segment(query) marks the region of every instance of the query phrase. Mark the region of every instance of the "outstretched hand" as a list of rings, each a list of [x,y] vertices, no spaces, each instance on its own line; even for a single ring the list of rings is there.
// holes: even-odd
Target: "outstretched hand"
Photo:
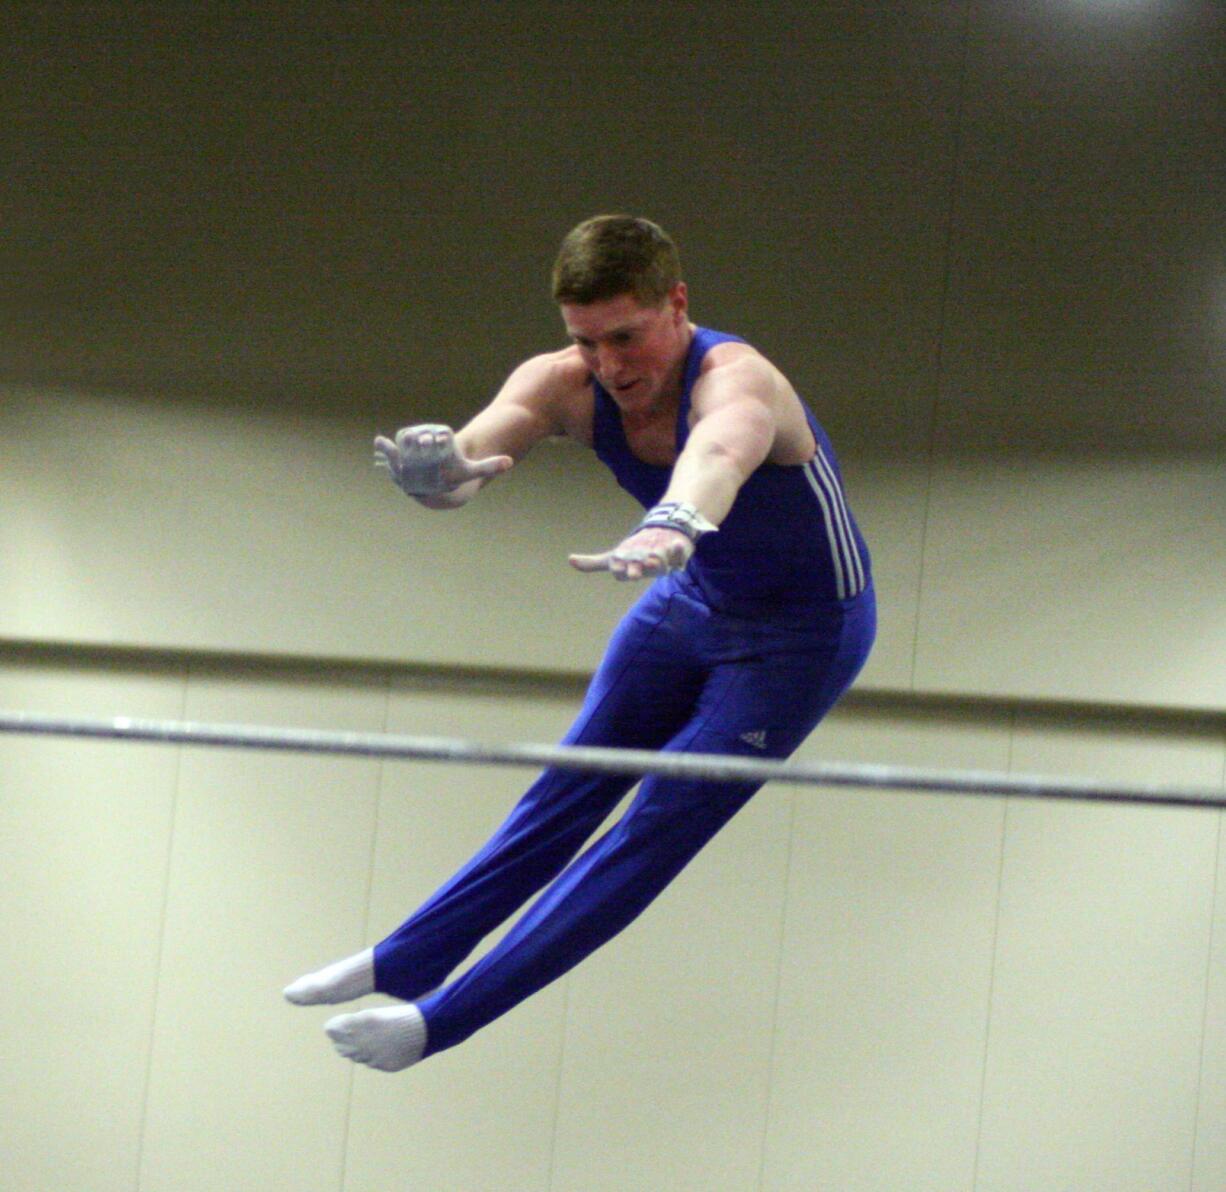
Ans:
[[[507,455],[491,456],[481,460],[469,460],[457,446],[453,431],[445,425],[423,424],[400,429],[393,440],[378,435],[374,440],[375,464],[388,467],[395,483],[410,496],[430,496],[448,492],[471,480],[485,479],[501,473],[513,466],[513,458]]]
[[[608,571],[619,581],[635,581],[646,578],[653,578],[670,571],[683,569],[694,551],[694,543],[681,531],[666,528],[650,527],[635,532],[612,550],[596,555],[572,554],[569,558],[570,565],[585,573]]]

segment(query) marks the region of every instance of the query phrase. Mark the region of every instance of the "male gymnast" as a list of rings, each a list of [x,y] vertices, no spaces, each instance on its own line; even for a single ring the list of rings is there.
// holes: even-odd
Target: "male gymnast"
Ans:
[[[838,465],[826,434],[783,374],[744,340],[692,324],[677,251],[668,234],[647,219],[598,215],[566,235],[553,270],[553,290],[571,345],[529,359],[515,369],[491,403],[460,430],[421,424],[375,440],[376,453],[403,492],[433,511],[460,507],[547,437],[565,435],[589,447],[648,512],[626,538],[604,553],[569,557],[577,570],[652,582],[618,625],[564,744],[785,758],[792,753],[853,682],[871,650],[876,619],[869,553],[848,506]],[[633,777],[549,769],[538,778],[486,845],[403,924],[376,946],[301,978],[284,991],[295,1005],[336,1004],[379,991],[405,1003],[334,1017],[324,1027],[341,1056],[383,1071],[398,1071],[460,1042],[574,966],[637,917],[761,785],[648,775],[616,825],[579,852],[634,782]],[[451,976],[481,940],[535,895],[540,895],[494,948],[456,977]]]

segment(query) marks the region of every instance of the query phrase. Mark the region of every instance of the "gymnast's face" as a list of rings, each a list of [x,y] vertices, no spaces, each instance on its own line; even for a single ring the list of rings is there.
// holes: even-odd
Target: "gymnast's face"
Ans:
[[[678,283],[659,306],[643,306],[630,294],[586,304],[562,303],[561,312],[566,328],[588,368],[623,411],[630,413],[647,413],[680,392],[684,361],[691,337],[685,283]]]

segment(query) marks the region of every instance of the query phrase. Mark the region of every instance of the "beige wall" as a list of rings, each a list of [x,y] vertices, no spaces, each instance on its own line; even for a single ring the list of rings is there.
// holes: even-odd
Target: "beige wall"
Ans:
[[[297,416],[219,407],[204,409],[48,390],[7,389],[0,442],[0,551],[0,621],[9,640],[587,673],[631,593],[571,571],[566,554],[611,545],[633,522],[636,510],[589,453],[569,444],[546,445],[465,510],[437,515],[411,504],[372,466],[369,442],[378,424],[351,414]],[[1148,453],[935,453],[930,461],[892,459],[855,443],[844,455],[849,493],[874,553],[881,606],[880,640],[861,683],[878,690],[1075,701],[1106,705],[1226,710],[1226,470],[1222,452],[1202,448]]]
[[[804,746],[808,756],[1226,786],[1226,180],[1221,72],[1226,21],[1211,3],[965,4],[558,6],[304,9],[300,18],[78,6],[10,6],[0,18],[14,68],[3,99],[13,137],[0,281],[0,707],[547,740],[560,734],[629,592],[567,569],[566,552],[611,544],[635,510],[581,450],[547,445],[466,511],[436,516],[412,507],[370,465],[371,434],[416,419],[462,420],[524,354],[561,342],[543,280],[559,232],[592,211],[625,206],[657,217],[680,238],[699,320],[746,334],[783,366],[832,432],[877,567],[882,635],[856,696]],[[1219,813],[783,789],[764,791],[627,935],[487,1031],[402,1077],[352,1071],[326,1047],[319,1013],[284,1006],[283,983],[383,935],[484,838],[528,776],[524,773],[0,737],[0,928],[11,955],[0,999],[0,1143],[6,1192],[214,1189],[763,1189],[1208,1192],[1226,1184],[1226,903]]]
[[[7,878],[0,927],[12,953],[0,1024],[6,1189],[148,1189],[511,1189],[741,1188],[1216,1189],[1226,1177],[1222,948],[1221,813],[775,787],[764,791],[632,929],[565,978],[456,1049],[398,1077],[357,1070],[335,1056],[319,1028],[332,1011],[289,1008],[278,992],[296,974],[380,938],[483,841],[523,784],[523,771],[0,738],[0,863]],[[532,741],[557,737],[576,702],[568,683],[392,677],[303,666],[77,662],[29,653],[0,668],[0,705],[86,715],[128,714]],[[1221,723],[1031,710],[1025,705],[944,705],[861,696],[822,726],[800,755],[1226,787],[1226,744]]]

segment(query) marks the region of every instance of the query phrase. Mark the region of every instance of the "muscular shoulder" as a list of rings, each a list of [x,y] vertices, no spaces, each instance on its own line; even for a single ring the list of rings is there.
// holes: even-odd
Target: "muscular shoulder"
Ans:
[[[737,394],[755,397],[773,406],[795,396],[794,391],[782,372],[756,349],[745,343],[727,342],[714,345],[703,358],[694,392],[695,401],[701,401],[704,396],[716,401]]]
[[[775,464],[794,464],[804,462],[811,457],[815,444],[801,400],[784,373],[751,345],[731,342],[714,345],[704,358],[692,395],[694,414],[699,419],[725,405],[738,405],[744,408],[752,407],[758,411],[757,417],[768,422],[772,429],[772,445],[769,458]]]
[[[543,353],[525,360],[511,372],[503,391],[534,395],[542,401],[554,402],[566,400],[587,383],[587,372],[576,349],[568,348],[559,351]]]
[[[512,372],[499,395],[499,400],[525,406],[550,424],[550,433],[569,436],[584,442],[590,441],[592,397],[589,371],[575,348],[569,347],[558,351],[543,353],[527,359]]]

